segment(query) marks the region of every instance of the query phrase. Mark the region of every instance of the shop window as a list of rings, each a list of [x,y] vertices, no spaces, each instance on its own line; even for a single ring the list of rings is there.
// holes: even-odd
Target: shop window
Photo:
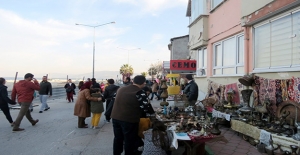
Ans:
[[[300,12],[294,12],[276,18],[271,20],[267,22],[254,27],[254,72],[266,72],[289,71],[298,71],[300,67]]]
[[[206,76],[207,64],[207,49],[206,48],[198,50],[198,61],[197,59],[198,63],[197,72],[197,76]]]
[[[213,46],[214,54],[214,60],[213,75],[239,75],[243,75],[244,71],[244,34],[240,34],[226,39],[214,44]]]

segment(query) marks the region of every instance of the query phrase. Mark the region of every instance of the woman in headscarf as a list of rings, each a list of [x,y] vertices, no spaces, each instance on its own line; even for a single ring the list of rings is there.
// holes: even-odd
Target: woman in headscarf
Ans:
[[[91,101],[101,101],[102,99],[101,97],[97,98],[98,97],[91,97],[90,88],[88,84],[86,82],[82,87],[81,85],[80,91],[78,94],[77,100],[75,104],[74,111],[74,115],[77,116],[78,116],[78,128],[88,128],[88,125],[84,123],[86,118],[91,116],[90,106],[88,102]]]
[[[11,99],[8,98],[7,86],[5,86],[6,80],[4,78],[0,77],[0,108],[3,112],[6,117],[6,118],[13,127],[14,123],[10,114],[8,103],[14,105],[16,104],[16,102],[11,100]]]

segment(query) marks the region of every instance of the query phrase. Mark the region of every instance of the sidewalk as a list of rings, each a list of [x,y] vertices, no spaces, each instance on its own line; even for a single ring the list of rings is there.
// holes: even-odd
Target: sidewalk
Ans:
[[[210,154],[219,155],[239,155],[243,154],[248,155],[262,155],[257,150],[255,146],[250,145],[247,141],[245,141],[240,137],[242,136],[238,136],[236,132],[229,128],[224,127],[220,127],[221,133],[229,142],[228,143],[220,142],[215,142],[211,143],[207,142],[206,145],[208,148]],[[90,143],[87,147],[82,154],[85,155],[90,155],[94,154],[103,155],[108,155],[112,154],[113,146],[113,135],[114,137],[112,123],[104,123],[104,116],[102,115],[100,124],[101,128],[98,133],[97,135]],[[174,155],[180,155],[184,152],[184,147],[179,147],[179,148],[171,153]],[[154,108],[155,109],[160,106],[160,101],[153,100],[151,102]],[[173,101],[169,101],[170,106],[171,106],[175,105]]]

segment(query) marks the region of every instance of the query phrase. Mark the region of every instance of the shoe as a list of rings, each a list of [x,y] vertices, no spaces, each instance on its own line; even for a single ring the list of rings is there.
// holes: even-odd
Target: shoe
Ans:
[[[22,128],[18,128],[16,129],[11,130],[14,131],[21,131],[26,130]]]
[[[35,127],[35,124],[39,122],[38,118],[37,120],[33,120],[35,121],[31,123],[33,127],[34,125]]]
[[[92,128],[94,129],[99,129],[101,127],[96,126],[94,127]]]
[[[50,107],[49,107],[44,110],[45,111],[46,111],[50,109]]]
[[[95,127],[93,126],[89,127],[92,129]]]
[[[34,109],[30,109],[30,112],[34,111],[32,110]]]
[[[105,123],[110,123],[110,121],[109,120],[105,120],[104,119]]]
[[[39,111],[39,113],[43,113],[43,111]]]
[[[12,122],[11,125],[11,127],[13,127],[15,123],[16,122]]]

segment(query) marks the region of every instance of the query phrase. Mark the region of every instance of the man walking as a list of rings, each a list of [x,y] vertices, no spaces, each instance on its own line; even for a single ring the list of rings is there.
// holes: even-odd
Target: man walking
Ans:
[[[185,93],[188,100],[190,106],[194,106],[198,98],[198,86],[193,80],[193,76],[191,74],[187,74],[186,77],[186,81],[187,79],[188,83],[185,88],[184,91],[184,95]]]
[[[137,139],[139,123],[141,114],[142,111],[147,112],[146,107],[148,107],[148,101],[147,96],[142,89],[145,85],[146,80],[144,76],[140,75],[133,78],[133,84],[118,89],[115,100],[111,116],[112,120],[114,133],[113,154],[116,155],[120,155],[123,151],[123,144],[125,148],[125,155],[133,155],[137,149],[137,145],[134,143]]]
[[[69,79],[68,82],[64,87],[66,90],[68,102],[69,104],[72,100],[72,103],[74,101],[73,96],[73,95],[77,93],[75,93],[76,85],[74,83],[73,84],[71,79]]]
[[[25,114],[26,116],[26,117],[31,123],[33,126],[40,120],[34,120],[31,115],[31,112],[29,111],[29,107],[32,101],[32,97],[35,90],[39,90],[40,88],[39,84],[37,80],[33,78],[34,76],[33,74],[29,73],[28,73],[24,76],[24,80],[21,80],[14,85],[11,96],[12,100],[15,101],[17,96],[18,100],[18,102],[21,106],[21,108],[17,117],[14,124],[13,131],[21,131],[25,130],[23,128],[19,128],[21,122]],[[34,83],[30,82],[33,80]]]
[[[157,80],[153,80],[152,89],[151,97],[150,100],[153,100],[154,94],[157,98],[157,100],[160,100],[160,96],[157,94],[158,90],[159,87],[157,82],[155,81]]]
[[[40,82],[40,87],[39,94],[40,102],[42,103],[39,113],[43,113],[43,110],[46,111],[50,109],[50,108],[47,103],[47,99],[52,96],[52,87],[51,83],[47,81],[47,76],[43,76],[43,79],[41,83]]]

